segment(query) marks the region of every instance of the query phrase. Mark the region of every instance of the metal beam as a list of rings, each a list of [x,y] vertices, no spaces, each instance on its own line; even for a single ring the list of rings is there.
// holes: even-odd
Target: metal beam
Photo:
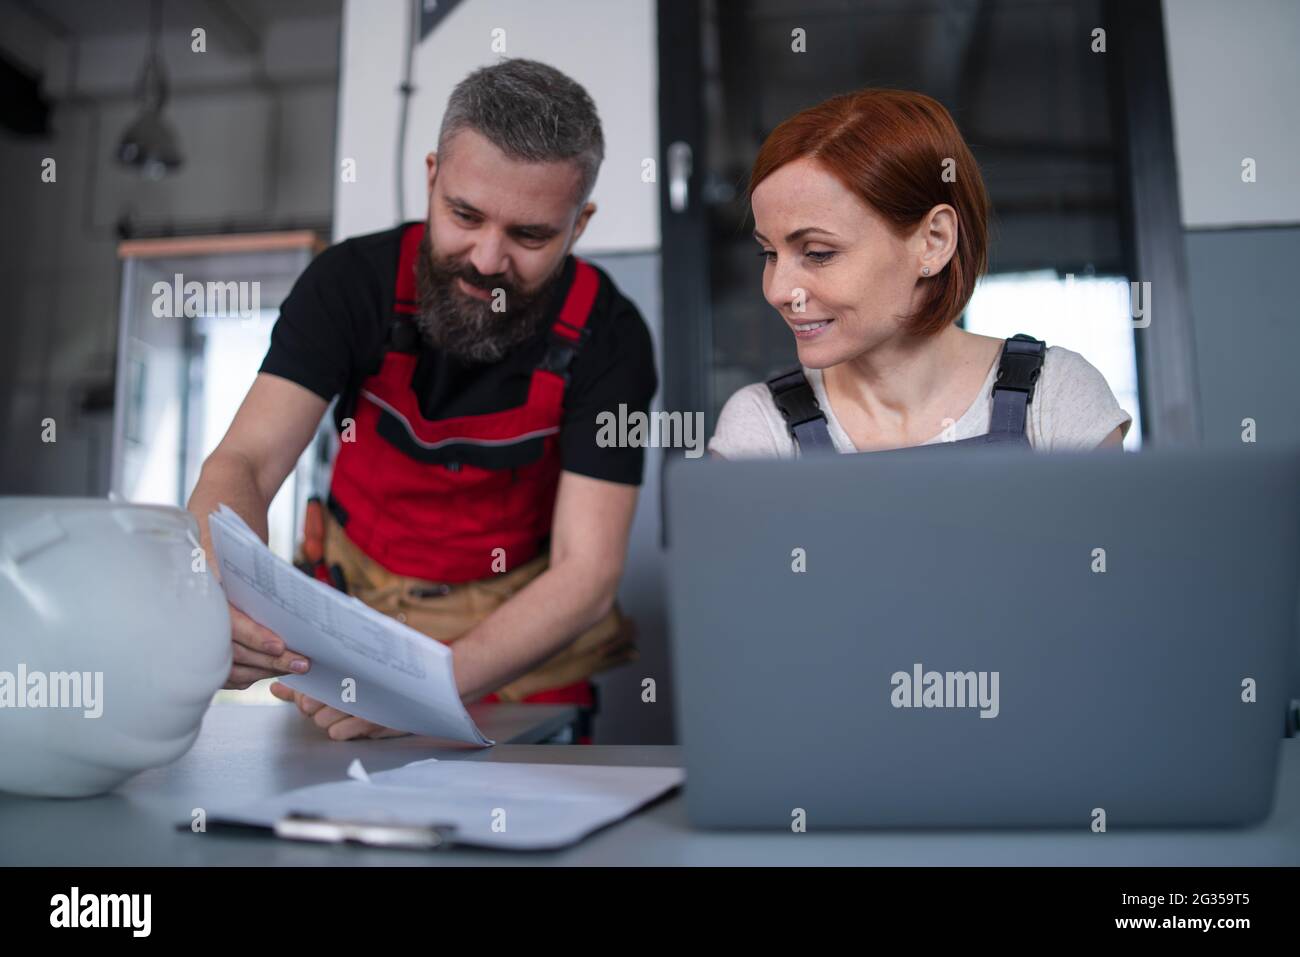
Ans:
[[[1200,445],[1202,434],[1194,330],[1187,288],[1185,247],[1178,188],[1162,9],[1159,0],[1106,0],[1105,21],[1110,55],[1118,58],[1112,73],[1112,95],[1127,174],[1123,179],[1126,250],[1132,268],[1131,281],[1151,283],[1150,326],[1134,330],[1139,361],[1144,425],[1151,441],[1160,446]]]

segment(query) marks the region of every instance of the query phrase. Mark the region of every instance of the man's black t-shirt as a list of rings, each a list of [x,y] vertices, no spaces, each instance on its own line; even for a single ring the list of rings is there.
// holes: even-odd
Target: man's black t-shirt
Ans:
[[[366,378],[379,370],[391,320],[402,227],[346,240],[325,250],[303,271],[282,306],[261,371],[291,380],[328,400],[342,394],[346,409]],[[562,469],[627,485],[641,483],[644,453],[639,447],[600,447],[596,443],[598,413],[607,411],[618,415],[620,403],[632,411],[646,412],[657,385],[650,334],[636,307],[620,293],[606,274],[599,270],[601,282],[588,322],[589,336],[570,366],[560,436]],[[439,419],[500,411],[525,403],[532,373],[545,354],[549,328],[511,350],[500,362],[468,365],[424,344],[412,383],[424,418]],[[557,315],[575,268],[570,255],[552,298],[551,317]]]

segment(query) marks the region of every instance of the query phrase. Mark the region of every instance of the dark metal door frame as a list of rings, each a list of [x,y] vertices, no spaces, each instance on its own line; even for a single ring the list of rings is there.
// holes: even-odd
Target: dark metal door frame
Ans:
[[[706,165],[704,126],[701,12],[699,0],[658,0],[659,136],[663,365],[662,405],[668,411],[707,410],[710,406],[710,364],[712,353],[707,207],[700,196]],[[679,169],[684,160],[690,163],[687,171]],[[674,188],[680,191],[674,204]]]
[[[1172,111],[1161,0],[1104,0],[1111,69],[1112,99],[1117,125],[1116,133],[1124,168],[1120,178],[1124,251],[1131,281],[1151,283],[1150,325],[1134,330],[1142,411],[1147,437],[1159,446],[1199,446],[1202,437],[1193,322],[1187,288],[1187,270],[1172,123]]]

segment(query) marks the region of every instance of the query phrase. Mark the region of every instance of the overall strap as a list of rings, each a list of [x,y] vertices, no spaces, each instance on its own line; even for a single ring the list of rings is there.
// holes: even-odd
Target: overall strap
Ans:
[[[404,226],[400,241],[399,261],[396,275],[393,314],[384,348],[400,352],[414,352],[419,346],[419,335],[410,317],[416,313],[418,306],[416,267],[420,244],[426,229],[426,223],[418,222]]]
[[[796,444],[799,454],[820,453],[832,453],[836,451],[829,432],[827,420],[817,401],[812,388],[800,366],[766,380],[766,385]]]
[[[1026,428],[1027,407],[1030,402],[1045,359],[1046,344],[1025,334],[1017,334],[1005,341],[992,394],[993,403],[990,420],[989,434],[1023,436]]]
[[[599,288],[599,275],[594,267],[584,260],[575,258],[573,278],[558,315],[550,329],[547,350],[537,369],[560,376],[567,386],[572,361],[585,344],[591,332],[588,322],[591,316]]]
[[[992,394],[993,403],[989,433],[1017,436],[1025,435],[1027,410],[1044,363],[1046,343],[1024,334],[1017,334],[1005,341]],[[835,451],[827,420],[800,366],[767,379],[766,385],[801,454]]]

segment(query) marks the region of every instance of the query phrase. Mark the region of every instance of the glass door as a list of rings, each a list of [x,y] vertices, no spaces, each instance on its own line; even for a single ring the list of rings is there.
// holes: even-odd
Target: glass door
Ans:
[[[202,463],[224,436],[266,353],[279,306],[321,243],[312,232],[131,241],[122,244],[123,280],[119,338],[118,383],[111,488],[125,500],[184,506],[197,481]],[[328,475],[327,435],[310,446],[273,501],[268,514],[270,548],[291,560],[306,499]]]

